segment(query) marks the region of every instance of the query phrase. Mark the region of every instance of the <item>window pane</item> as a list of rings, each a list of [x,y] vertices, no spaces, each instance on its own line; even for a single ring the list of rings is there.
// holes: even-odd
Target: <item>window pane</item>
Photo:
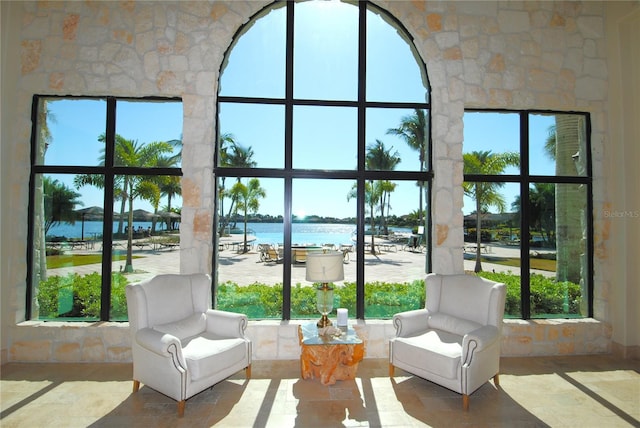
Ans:
[[[519,184],[513,183],[507,183],[465,182],[464,213],[464,270],[468,272],[480,272],[481,276],[507,284],[507,298],[505,310],[505,317],[521,317],[521,264],[520,251],[521,245]],[[481,205],[486,208],[480,210],[481,214],[478,219],[477,199],[476,195],[480,195]],[[495,204],[500,200],[504,207],[503,213]],[[478,241],[478,230],[480,230],[480,241]],[[488,201],[494,201],[492,205]]]
[[[180,245],[179,229],[181,200],[177,194],[166,190],[165,185],[173,177],[165,176],[143,176],[121,175],[114,178],[114,215],[112,254],[112,269],[138,281],[162,273],[179,273],[179,256],[177,251]]]
[[[250,97],[283,98],[285,94],[285,65],[286,11],[284,2],[268,9],[266,15],[259,18],[246,27],[245,33],[236,38],[227,61],[222,70],[219,92],[221,96],[243,96]]]
[[[335,319],[337,307],[346,307],[352,316],[356,315],[355,296],[356,268],[354,246],[352,235],[355,229],[356,201],[351,196],[355,182],[351,180],[323,180],[299,179],[293,181],[292,210],[293,214],[292,235],[292,297],[291,317],[295,319],[304,318],[315,318],[320,316],[316,306],[316,296],[314,284],[306,280],[306,255],[312,251],[335,251],[342,252],[344,273],[344,280],[334,282],[334,301],[333,310],[329,317]]]
[[[222,310],[243,313],[252,318],[282,318],[283,248],[284,239],[282,222],[284,205],[283,201],[284,183],[282,179],[259,178],[238,178],[227,177],[218,179],[218,197],[220,210],[226,214],[219,216],[217,263],[217,284],[216,307]]]
[[[296,2],[294,29],[294,98],[305,99],[340,100],[356,101],[358,88],[358,5],[337,2]]]
[[[587,145],[586,124],[585,115],[559,114],[557,115],[530,115],[530,174],[535,175],[580,176],[587,176]]]
[[[100,136],[104,136],[106,123],[106,102],[102,100],[74,99],[41,99],[39,108],[38,127],[38,153],[36,153],[36,164],[43,165],[77,165],[90,166],[104,164],[104,142],[100,142]]]
[[[118,166],[143,167],[179,167],[181,162],[182,138],[182,102],[175,102],[118,101],[116,111],[116,140],[114,165]]]
[[[530,199],[532,220],[530,228],[531,298],[531,317],[587,317],[588,283],[587,248],[587,195],[585,186],[576,184],[543,184],[535,183],[531,190]]]
[[[425,259],[427,255],[427,230],[420,220],[409,212],[413,205],[405,202],[417,199],[416,188],[414,182],[400,181],[376,180],[367,183],[365,187],[367,219],[365,227],[364,245],[365,285],[365,313],[367,317],[378,318],[391,318],[395,313],[424,307],[425,289],[424,291]]]
[[[32,317],[36,319],[66,318],[99,319],[100,313],[100,296],[101,284],[103,212],[102,203],[103,191],[75,187],[79,177],[71,174],[37,174],[35,180],[33,255],[33,278],[35,302]]]
[[[236,103],[219,103],[220,139],[221,148],[218,158],[219,165],[225,167],[235,167],[284,168],[284,107],[276,105],[244,104]]]
[[[367,86],[367,101],[420,102],[429,102],[427,77],[424,68],[420,66],[422,62],[411,42],[404,37],[404,31],[398,29],[396,24],[388,18],[369,9],[367,15],[367,74],[366,78]]]
[[[470,112],[464,112],[464,140],[463,144],[464,174],[500,175],[505,174],[520,175],[519,160],[519,151],[520,134],[519,117],[518,113]]]
[[[293,131],[293,167],[299,169],[311,169],[354,170],[357,166],[357,112],[356,108],[338,107],[322,107],[298,106],[294,108]]]
[[[366,162],[366,168],[370,170],[426,171],[428,167],[428,137],[429,133],[428,126],[428,113],[424,110],[367,108],[366,128],[367,158],[370,152],[373,156],[373,162]],[[392,168],[393,158],[397,158],[398,162]]]

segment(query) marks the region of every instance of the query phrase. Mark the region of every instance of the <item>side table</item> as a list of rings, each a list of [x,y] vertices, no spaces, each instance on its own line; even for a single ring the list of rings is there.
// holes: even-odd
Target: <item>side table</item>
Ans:
[[[300,361],[301,365],[301,375],[303,379],[319,379],[323,385],[330,385],[335,384],[336,380],[355,380],[358,364],[364,358],[364,344],[352,327],[342,327],[343,335],[327,337],[318,335],[318,329],[315,323],[307,323],[299,326],[298,332],[301,349]]]

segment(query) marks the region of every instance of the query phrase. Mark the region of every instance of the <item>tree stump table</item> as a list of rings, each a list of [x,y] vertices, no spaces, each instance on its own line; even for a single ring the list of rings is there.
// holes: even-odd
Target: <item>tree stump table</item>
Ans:
[[[358,364],[364,358],[364,344],[351,327],[342,327],[342,336],[319,336],[317,327],[315,323],[299,325],[298,331],[301,348],[301,375],[303,379],[319,379],[323,385],[333,385],[338,380],[354,380],[356,375]]]

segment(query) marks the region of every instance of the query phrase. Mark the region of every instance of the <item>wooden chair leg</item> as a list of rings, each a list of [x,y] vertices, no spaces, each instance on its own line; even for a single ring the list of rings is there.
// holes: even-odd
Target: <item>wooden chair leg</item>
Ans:
[[[465,394],[462,395],[463,403],[463,409],[464,411],[468,411],[469,407],[469,395]]]
[[[499,386],[500,382],[499,384],[499,373],[496,373],[493,378],[494,384],[497,386]]]
[[[249,379],[251,378],[251,365],[250,365],[248,366],[247,366],[245,370],[246,378]]]
[[[140,381],[137,380],[133,380],[133,393],[136,393],[139,389],[140,385]]]
[[[393,364],[389,363],[389,377],[394,377],[394,372],[395,366],[394,368]]]
[[[181,417],[184,415],[185,408],[186,404],[186,400],[182,400],[177,402],[178,410],[178,416]]]

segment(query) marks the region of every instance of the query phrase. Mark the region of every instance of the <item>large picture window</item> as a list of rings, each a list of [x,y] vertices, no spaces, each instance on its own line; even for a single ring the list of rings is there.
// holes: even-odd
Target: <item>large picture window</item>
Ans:
[[[340,251],[343,256],[345,279],[334,284],[334,308],[347,307],[350,316],[388,318],[399,311],[424,307],[424,274],[430,270],[430,230],[429,209],[431,173],[429,87],[425,68],[404,28],[386,13],[367,2],[276,2],[258,14],[238,32],[226,56],[219,83],[216,163],[214,169],[217,191],[215,266],[217,308],[246,313],[252,318],[296,319],[317,316],[314,285],[305,279],[305,259],[310,251]],[[253,269],[242,269],[249,262]]]
[[[182,102],[175,99],[131,99],[34,96],[29,236],[29,286],[27,319],[100,320],[127,320],[127,313],[124,289],[127,283],[138,282],[159,273],[178,273],[179,267],[179,231],[181,203],[181,156]]]
[[[593,313],[592,256],[592,207],[590,134],[589,115],[579,113],[545,112],[467,111],[464,117],[464,156],[465,269],[507,284],[508,290],[505,316],[520,318],[562,318],[591,317]]]

